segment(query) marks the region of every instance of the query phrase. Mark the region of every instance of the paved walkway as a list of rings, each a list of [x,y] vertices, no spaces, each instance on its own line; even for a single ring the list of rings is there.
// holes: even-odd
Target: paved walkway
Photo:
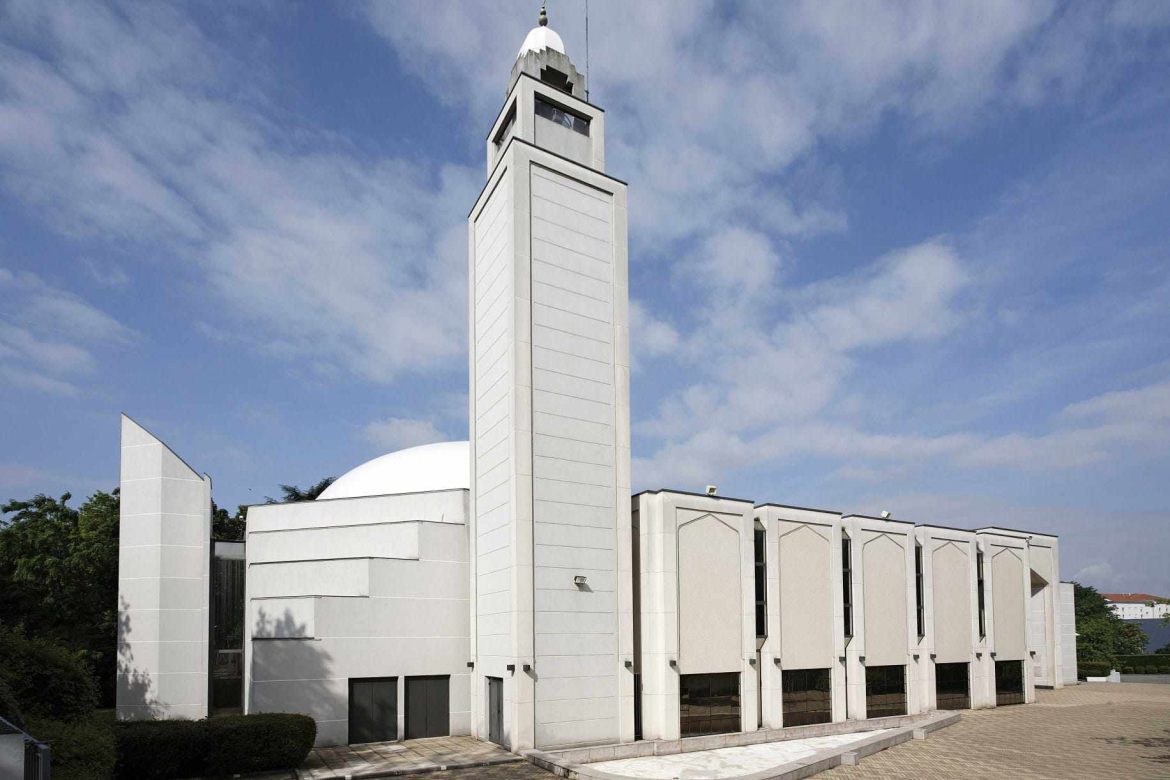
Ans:
[[[1170,685],[1089,683],[1056,691],[1039,690],[1037,704],[964,712],[959,723],[932,735],[928,740],[910,742],[863,759],[857,766],[837,768],[817,776],[819,780],[851,780],[855,778],[882,778],[898,780],[951,777],[974,778],[1011,778],[1021,780],[1064,780],[1068,778],[1124,778],[1134,780],[1170,777]]]
[[[485,769],[497,764],[519,764],[523,759],[495,745],[467,736],[455,736],[321,748],[315,748],[297,773],[302,780],[320,780],[378,775],[426,772],[453,767],[468,767],[474,770],[465,777],[493,777]],[[494,776],[503,778],[513,776],[505,773]],[[537,769],[537,776],[549,776]],[[427,775],[438,780],[442,775]]]
[[[688,780],[719,780],[723,778],[736,778],[778,767],[791,762],[810,759],[819,751],[830,748],[840,748],[890,732],[890,728],[873,731],[807,738],[660,756],[652,756],[593,763],[589,767],[614,774],[634,778]]]

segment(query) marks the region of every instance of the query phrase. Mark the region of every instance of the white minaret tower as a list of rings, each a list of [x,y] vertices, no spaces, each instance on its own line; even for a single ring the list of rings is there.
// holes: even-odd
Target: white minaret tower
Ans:
[[[585,101],[584,82],[541,9],[540,24],[529,33],[516,58],[504,104],[487,137],[487,182],[469,216],[469,270],[471,501],[472,730],[513,750],[633,741],[634,729],[633,630],[631,561],[627,233],[626,184],[604,173],[604,111]]]

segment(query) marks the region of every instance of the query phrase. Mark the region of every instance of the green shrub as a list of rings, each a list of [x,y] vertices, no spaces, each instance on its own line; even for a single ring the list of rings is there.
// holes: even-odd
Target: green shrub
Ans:
[[[1170,666],[1163,666],[1157,667],[1157,673],[1162,674],[1170,674]]]
[[[83,717],[94,711],[98,700],[98,691],[93,673],[88,663],[81,655],[47,640],[27,637],[21,630],[0,624],[0,676],[7,684],[25,718],[37,717],[68,722]]]
[[[11,689],[8,685],[3,676],[0,676],[0,718],[3,718],[18,728],[24,728],[23,714],[20,707]]]
[[[1089,677],[1100,677],[1107,676],[1111,670],[1111,664],[1105,662],[1081,661],[1078,665],[1078,677],[1082,679]]]
[[[169,720],[139,721],[122,721],[117,723],[117,776],[121,778],[141,778],[145,780],[158,780],[191,777],[203,774],[204,761],[208,748],[204,721]]]
[[[313,745],[316,735],[316,722],[303,714],[265,714],[239,715],[219,717],[206,721],[209,746],[205,774],[218,775],[296,768],[303,762]]]
[[[117,746],[117,777],[147,780],[160,780],[198,776],[216,776],[294,768],[302,764],[316,738],[316,722],[304,715],[275,713],[227,716],[197,721],[139,721],[119,723]]]
[[[1119,670],[1123,674],[1134,674],[1134,667],[1127,665],[1122,665]]]
[[[1125,655],[1117,657],[1118,663],[1131,665],[1135,669],[1135,673],[1156,673],[1156,668],[1167,664],[1167,659],[1164,655],[1150,654],[1144,655]]]
[[[113,775],[116,757],[116,747],[114,723],[110,712],[94,712],[83,718],[70,722],[41,718],[30,718],[27,725],[28,732],[37,739],[50,745],[52,774],[53,780],[109,780]]]

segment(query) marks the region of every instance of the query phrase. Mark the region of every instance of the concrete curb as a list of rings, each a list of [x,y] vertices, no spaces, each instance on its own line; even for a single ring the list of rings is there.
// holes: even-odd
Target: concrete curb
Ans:
[[[787,730],[764,730],[748,733],[663,741],[653,741],[551,752],[533,750],[524,752],[523,756],[533,764],[557,776],[578,780],[636,780],[628,776],[609,772],[593,767],[591,763],[620,759],[692,752],[828,735],[894,729],[849,745],[819,751],[810,757],[727,780],[799,780],[843,764],[854,765],[862,758],[913,739],[925,739],[930,733],[960,721],[960,713],[943,711],[916,716],[905,716],[795,728]],[[822,733],[803,733],[812,728]]]

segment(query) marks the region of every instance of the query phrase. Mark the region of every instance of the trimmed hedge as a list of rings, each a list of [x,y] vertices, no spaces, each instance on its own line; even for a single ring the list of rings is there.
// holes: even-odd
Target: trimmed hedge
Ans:
[[[106,711],[93,713],[86,717],[70,722],[36,718],[29,718],[27,731],[37,739],[50,744],[52,773],[53,780],[110,780],[115,767],[116,757],[116,737],[112,712]]]
[[[1148,655],[1124,655],[1118,657],[1118,663],[1132,667],[1134,674],[1164,674],[1166,669],[1170,668],[1170,661],[1166,654],[1150,654]]]
[[[119,723],[117,777],[149,780],[163,780],[196,776],[214,776],[297,768],[312,748],[316,735],[316,723],[312,718],[297,714],[264,713],[260,714],[226,716],[197,721],[136,721]]]
[[[71,721],[86,716],[94,710],[98,701],[98,690],[91,667],[81,655],[44,639],[28,637],[21,630],[0,624],[0,674],[26,718],[37,717],[63,721]]]
[[[1089,677],[1101,677],[1108,676],[1111,671],[1111,664],[1107,662],[1082,661],[1078,663],[1078,678],[1083,679]]]

